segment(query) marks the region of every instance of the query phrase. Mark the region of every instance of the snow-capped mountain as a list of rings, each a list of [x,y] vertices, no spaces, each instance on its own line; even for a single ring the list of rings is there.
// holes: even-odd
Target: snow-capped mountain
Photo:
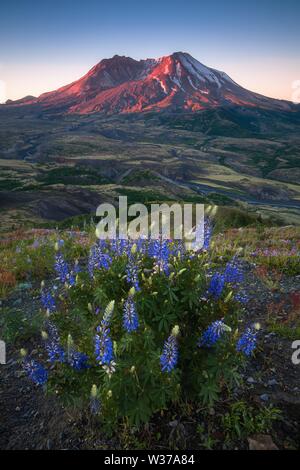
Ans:
[[[290,110],[292,105],[288,102],[265,97],[245,89],[237,84],[225,73],[206,66],[195,59],[188,53],[177,52],[173,54],[157,59],[135,60],[129,57],[121,56],[115,56],[110,59],[104,59],[90,70],[87,74],[80,79],[55,91],[45,93],[37,98],[8,103],[14,106],[39,105],[43,108],[64,111],[62,112],[84,114],[102,112],[111,114],[166,110],[196,111],[208,108],[232,105],[238,105],[246,107],[258,107],[267,109]]]

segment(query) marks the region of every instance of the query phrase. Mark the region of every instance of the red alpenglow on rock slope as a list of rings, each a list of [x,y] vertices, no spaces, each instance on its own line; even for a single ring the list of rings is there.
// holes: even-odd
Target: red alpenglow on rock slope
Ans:
[[[249,91],[236,84],[226,73],[205,66],[195,59],[189,53],[178,52],[158,59],[135,60],[124,56],[115,56],[110,59],[104,59],[90,70],[87,74],[80,79],[55,91],[44,93],[40,97],[32,99],[32,97],[9,104],[18,105],[38,104],[45,108],[70,113],[85,114],[99,112],[111,114],[166,110],[196,111],[213,107],[233,105],[271,109],[289,110],[291,106],[290,102],[272,99]]]

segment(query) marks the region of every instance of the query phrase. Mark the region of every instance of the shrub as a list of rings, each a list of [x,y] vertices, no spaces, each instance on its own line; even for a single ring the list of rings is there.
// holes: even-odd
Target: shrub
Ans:
[[[91,248],[86,269],[65,260],[61,253],[56,254],[55,269],[62,286],[55,292],[43,285],[41,295],[43,307],[46,312],[43,336],[48,357],[48,373],[42,373],[41,365],[25,360],[25,368],[31,377],[48,377],[46,389],[60,396],[68,403],[83,407],[91,406],[91,411],[99,415],[107,429],[112,429],[120,419],[137,426],[148,421],[155,412],[161,411],[179,400],[201,401],[204,405],[211,406],[221,393],[230,390],[239,380],[238,369],[247,356],[251,356],[256,345],[256,332],[249,327],[244,334],[238,331],[240,307],[235,290],[242,276],[235,259],[227,266],[224,272],[212,272],[208,253],[204,250],[198,253],[186,251],[181,244],[165,240],[149,241],[139,240],[135,242],[119,240],[112,242],[99,241]]]

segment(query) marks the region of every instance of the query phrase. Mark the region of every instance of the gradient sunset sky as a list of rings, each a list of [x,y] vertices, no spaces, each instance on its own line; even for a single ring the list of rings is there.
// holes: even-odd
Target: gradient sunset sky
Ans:
[[[224,71],[245,88],[276,98],[291,99],[293,81],[300,80],[300,0],[231,0],[227,1],[175,0],[144,1],[128,0],[80,0],[22,1],[2,0],[0,11],[0,81],[2,98],[16,99],[30,94],[37,96],[43,92],[52,90],[77,79],[103,58],[111,57],[116,54],[130,56],[137,59],[167,55],[176,51],[188,52],[204,64]]]

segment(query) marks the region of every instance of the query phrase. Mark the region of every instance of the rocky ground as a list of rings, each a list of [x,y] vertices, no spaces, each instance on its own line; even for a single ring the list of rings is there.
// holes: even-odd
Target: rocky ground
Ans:
[[[18,358],[18,346],[26,347],[38,357],[37,345],[40,339],[36,337],[29,340],[28,344],[14,346],[8,345],[7,365],[1,365],[0,386],[0,449],[97,449],[139,448],[145,446],[152,449],[167,449],[174,446],[180,449],[187,447],[202,448],[194,428],[200,425],[198,419],[179,415],[175,409],[163,417],[155,418],[146,431],[136,437],[107,439],[103,436],[98,422],[87,413],[80,413],[65,408],[53,397],[47,396],[24,376]],[[299,277],[282,276],[275,288],[270,289],[256,274],[255,267],[245,263],[247,274],[246,284],[250,297],[243,319],[246,325],[258,321],[261,326],[258,352],[243,372],[243,384],[234,391],[234,400],[246,399],[249,404],[267,405],[272,404],[281,410],[281,419],[275,423],[272,432],[266,437],[260,436],[236,442],[236,448],[263,448],[300,449],[300,366],[292,363],[292,340],[269,331],[270,319],[284,323],[291,313],[290,294],[299,290]],[[22,289],[18,290],[1,306],[23,311],[30,317],[39,307],[39,301],[34,296],[34,286],[24,284]],[[222,432],[213,426],[211,435],[218,438],[217,448],[222,448]],[[211,414],[222,414],[222,403]],[[159,432],[163,435],[158,444],[153,437]]]

